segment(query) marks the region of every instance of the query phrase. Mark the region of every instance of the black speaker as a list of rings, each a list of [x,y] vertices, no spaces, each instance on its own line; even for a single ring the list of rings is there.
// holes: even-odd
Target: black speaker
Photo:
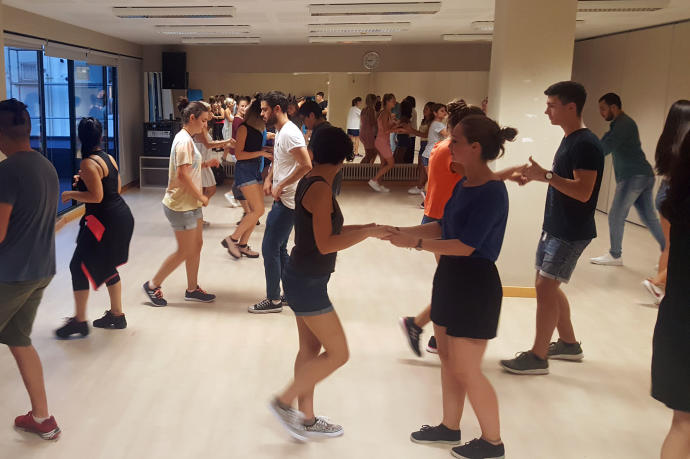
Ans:
[[[162,52],[162,89],[187,89],[186,58],[186,53],[182,52]]]

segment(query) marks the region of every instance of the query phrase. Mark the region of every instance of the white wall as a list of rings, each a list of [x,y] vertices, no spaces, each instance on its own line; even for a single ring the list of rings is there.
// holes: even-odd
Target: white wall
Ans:
[[[690,99],[690,22],[676,24],[577,42],[575,48],[573,79],[584,84],[588,92],[588,101],[584,109],[585,122],[599,137],[609,128],[598,112],[598,98],[608,92],[614,92],[620,95],[623,105],[623,110],[635,120],[638,126],[643,149],[650,163],[654,166],[654,151],[669,108],[677,99]],[[616,189],[611,159],[607,157],[607,166],[600,194],[599,209],[607,212]],[[630,212],[629,220],[640,223],[637,212]],[[601,228],[599,234],[606,234]]]
[[[127,184],[137,179],[139,174],[138,162],[143,150],[143,114],[142,107],[144,99],[144,88],[142,82],[142,62],[134,59],[125,59],[120,62],[118,69],[118,95],[120,152],[119,150],[121,179],[123,184]]]

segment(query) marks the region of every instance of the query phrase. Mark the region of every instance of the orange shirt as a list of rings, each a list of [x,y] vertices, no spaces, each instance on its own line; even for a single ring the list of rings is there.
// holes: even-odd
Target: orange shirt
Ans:
[[[454,166],[457,172],[451,171],[452,158],[449,146],[450,144],[450,139],[446,139],[436,144],[432,150],[429,161],[428,170],[428,179],[427,192],[424,205],[424,214],[428,217],[440,220],[443,216],[445,206],[451,196],[456,185],[464,175],[464,171],[458,163]]]

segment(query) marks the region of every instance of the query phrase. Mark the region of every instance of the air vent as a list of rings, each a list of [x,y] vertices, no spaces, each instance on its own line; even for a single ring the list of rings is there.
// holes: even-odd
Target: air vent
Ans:
[[[238,34],[246,34],[250,32],[250,26],[246,25],[207,25],[203,26],[195,25],[155,25],[155,30],[159,33],[167,35],[188,36],[224,35],[223,36]]]
[[[578,12],[583,13],[595,13],[630,12],[653,12],[664,8],[669,5],[670,0],[578,0]]]
[[[381,35],[410,30],[411,22],[386,22],[384,23],[342,23],[320,24],[309,24],[309,33],[334,34],[376,34]]]
[[[443,34],[442,37],[443,41],[461,42],[491,41],[493,36],[492,34]]]
[[[175,18],[200,18],[204,19],[221,18],[231,18],[235,16],[235,7],[209,6],[184,6],[164,7],[113,7],[113,12],[117,17],[131,19]]]
[[[441,6],[441,2],[401,2],[397,3],[360,3],[338,4],[309,4],[310,16],[337,16],[376,15],[411,15],[432,14],[439,13]]]
[[[261,41],[260,37],[185,37],[181,39],[183,44],[257,44]]]
[[[387,42],[392,40],[392,35],[355,35],[351,36],[309,36],[309,43],[341,43],[370,42]]]

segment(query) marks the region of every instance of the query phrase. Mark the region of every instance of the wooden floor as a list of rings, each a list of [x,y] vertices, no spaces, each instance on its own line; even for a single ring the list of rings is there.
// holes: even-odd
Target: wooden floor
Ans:
[[[88,339],[56,341],[52,331],[73,311],[69,266],[78,223],[69,223],[57,236],[58,273],[46,293],[34,327],[33,340],[43,360],[50,406],[64,433],[56,444],[11,429],[13,416],[28,411],[28,400],[13,360],[6,348],[0,349],[0,419],[0,458],[9,458],[395,458],[449,458],[449,449],[411,444],[408,434],[422,425],[441,422],[439,359],[430,354],[416,359],[409,350],[396,323],[399,316],[416,314],[429,300],[434,263],[432,255],[398,249],[375,239],[341,253],[330,286],[331,298],[344,323],[351,351],[351,361],[317,388],[316,412],[345,426],[344,437],[304,445],[291,442],[267,410],[267,401],[289,381],[298,338],[291,311],[265,316],[247,314],[246,307],[265,296],[262,259],[233,261],[218,242],[233,229],[242,211],[228,208],[220,193],[204,213],[212,226],[205,231],[200,280],[202,287],[219,296],[214,304],[184,303],[184,271],[180,268],[163,285],[168,308],[148,308],[141,286],[174,248],[172,232],[160,206],[160,190],[134,190],[125,196],[135,213],[136,225],[129,264],[121,269],[128,328],[121,331],[92,330]],[[529,348],[533,337],[535,300],[505,298],[498,337],[489,344],[484,367],[498,394],[507,457],[516,459],[655,458],[670,422],[670,411],[650,397],[651,338],[657,311],[638,282],[652,271],[658,253],[652,238],[645,229],[628,225],[625,236],[625,268],[590,266],[586,258],[606,253],[608,228],[604,215],[597,215],[600,237],[587,249],[566,292],[571,300],[575,326],[586,356],[583,363],[552,362],[550,376],[522,377],[502,373],[497,361]],[[419,198],[409,196],[401,185],[389,195],[377,195],[364,186],[346,184],[341,202],[347,223],[414,224],[420,220]],[[89,313],[91,321],[107,309],[107,293],[104,288],[91,297]],[[468,404],[462,424],[464,442],[478,435],[478,424]],[[508,269],[532,270],[533,260],[511,260],[509,252],[501,255]],[[249,243],[259,250],[265,215]]]

